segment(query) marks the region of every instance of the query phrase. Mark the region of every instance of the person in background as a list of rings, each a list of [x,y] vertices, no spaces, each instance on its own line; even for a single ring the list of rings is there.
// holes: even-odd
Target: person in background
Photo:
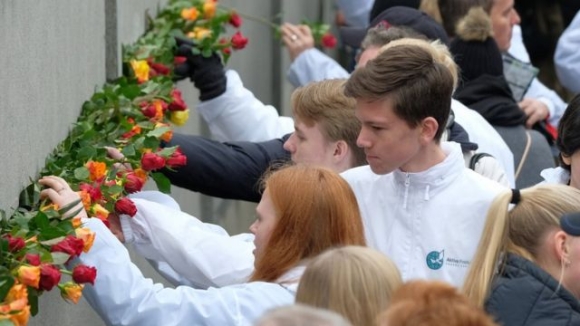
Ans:
[[[390,307],[379,317],[379,326],[414,326],[418,325],[441,326],[498,326],[489,315],[482,310],[471,303],[468,298],[452,286],[443,282],[419,280],[416,280],[407,282],[394,292]]]
[[[576,188],[580,189],[580,94],[577,94],[570,102],[562,118],[558,127],[558,137],[556,144],[559,151],[559,167],[544,170],[540,173],[546,183],[552,183],[569,185]]]
[[[297,291],[296,298],[297,303],[330,310],[340,314],[346,318],[354,325],[376,325],[377,315],[388,307],[392,294],[402,283],[401,276],[395,264],[387,257],[378,251],[364,247],[349,246],[329,250],[314,259],[307,265]]]
[[[580,51],[577,50],[580,48],[580,11],[578,11],[569,26],[563,32],[558,41],[554,55],[554,62],[557,75],[561,84],[570,91],[575,94],[580,93]]]
[[[483,307],[502,325],[544,325],[565,326],[580,325],[580,237],[568,234],[561,226],[561,217],[566,213],[580,212],[580,190],[563,185],[539,185],[528,189],[507,191],[498,195],[489,210],[485,226],[476,255],[473,259],[463,289],[472,302],[479,307]]]
[[[128,252],[99,218],[86,219],[86,213],[79,202],[84,225],[96,233],[96,239],[90,252],[79,259],[81,263],[95,266],[99,272],[93,286],[84,287],[84,297],[108,325],[182,325],[186,324],[205,325],[248,325],[255,321],[268,309],[293,303],[297,286],[307,261],[325,250],[335,246],[350,245],[365,245],[362,225],[355,197],[347,183],[336,173],[327,169],[297,164],[274,172],[264,180],[264,196],[256,209],[257,219],[249,229],[254,235],[254,270],[247,283],[204,290],[199,290],[186,286],[174,288],[165,288],[146,279],[131,261]],[[41,191],[41,196],[62,207],[79,200],[78,196],[63,179],[53,176],[41,178],[40,183],[48,188]],[[196,248],[194,234],[179,234],[182,230],[175,225],[163,230],[158,228],[144,229],[131,229],[135,238],[150,236],[166,247],[176,243],[189,242],[192,250]],[[178,262],[196,253],[184,251],[170,251],[158,257]],[[220,259],[220,255],[214,252],[214,259]],[[166,215],[165,219],[171,220],[174,215]],[[203,267],[209,261],[203,261],[199,267]],[[205,243],[207,250],[213,247]]]
[[[437,0],[438,8],[427,13],[435,17],[440,17],[450,37],[455,37],[455,28],[459,20],[465,16],[471,7],[482,7],[491,17],[494,38],[501,52],[509,55],[526,64],[530,64],[530,59],[523,42],[520,25],[520,18],[514,7],[514,0]],[[558,94],[541,83],[536,76],[532,81],[523,98],[518,104],[528,118],[525,124],[530,127],[539,121],[546,121],[556,127],[567,105]]]

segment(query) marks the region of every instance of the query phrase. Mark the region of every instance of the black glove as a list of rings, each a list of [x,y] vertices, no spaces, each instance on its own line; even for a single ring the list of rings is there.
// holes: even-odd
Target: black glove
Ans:
[[[199,89],[200,93],[199,99],[202,101],[210,100],[223,94],[226,90],[226,86],[227,82],[223,65],[220,56],[214,52],[208,59],[200,54],[192,54],[192,48],[196,45],[188,39],[176,38],[177,46],[176,56],[182,56],[187,59],[184,63],[176,65],[173,72],[178,76],[186,77],[189,76],[190,80],[194,83],[195,87]]]

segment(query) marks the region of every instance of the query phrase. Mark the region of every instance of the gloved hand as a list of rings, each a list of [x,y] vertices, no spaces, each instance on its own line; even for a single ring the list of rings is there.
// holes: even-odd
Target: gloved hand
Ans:
[[[174,69],[174,73],[179,76],[187,77],[188,76],[200,93],[199,99],[202,101],[210,100],[223,94],[226,90],[226,86],[227,82],[223,65],[220,56],[214,52],[210,57],[206,58],[199,54],[193,54],[192,49],[195,45],[189,40],[176,37],[177,47],[176,56],[182,56],[187,59],[184,63],[176,65]]]

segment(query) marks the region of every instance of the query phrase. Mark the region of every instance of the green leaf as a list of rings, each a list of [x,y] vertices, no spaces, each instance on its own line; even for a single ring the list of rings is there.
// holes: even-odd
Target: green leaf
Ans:
[[[70,255],[62,252],[53,252],[51,253],[53,264],[58,265],[62,265],[66,263],[70,257]]]
[[[90,174],[89,170],[85,167],[84,166],[82,167],[76,168],[74,171],[74,175],[75,179],[80,180],[85,180],[89,178]]]
[[[69,203],[60,209],[58,211],[61,216],[64,215],[71,210],[77,206],[81,201],[81,199],[78,199],[74,201],[70,203]],[[74,215],[78,214],[78,210],[74,210],[77,212],[74,214],[70,214],[70,216],[76,216]]]
[[[95,147],[91,146],[86,146],[84,147],[83,147],[79,150],[77,155],[79,160],[89,159],[97,155],[95,154],[97,153]]]
[[[43,245],[47,246],[51,246],[56,244],[60,242],[66,238],[65,236],[60,236],[62,237],[53,238],[49,240],[41,241],[39,242]]]
[[[42,212],[38,212],[38,213],[32,220],[40,230],[50,227],[49,219],[48,219],[47,215]]]
[[[171,184],[168,178],[163,174],[159,172],[155,172],[151,175],[154,180],[160,192],[168,194],[171,192]]]
[[[33,183],[28,186],[20,193],[19,200],[19,207],[24,207],[22,208],[30,209],[34,207],[39,202],[40,198],[40,190],[37,183]]]
[[[134,156],[136,152],[135,150],[135,146],[132,144],[128,144],[128,145],[124,147],[121,151],[122,154],[126,157],[130,157]]]
[[[3,302],[11,287],[12,287],[15,282],[13,277],[8,275],[6,275],[0,277],[0,302]]]
[[[167,132],[171,130],[171,128],[167,126],[162,126],[164,127],[159,127],[147,133],[146,136],[150,137],[154,137],[158,138],[160,137]]]
[[[39,294],[38,294],[37,290],[31,287],[27,287],[28,293],[28,303],[30,306],[30,312],[32,316],[34,316],[38,314],[38,298]]]

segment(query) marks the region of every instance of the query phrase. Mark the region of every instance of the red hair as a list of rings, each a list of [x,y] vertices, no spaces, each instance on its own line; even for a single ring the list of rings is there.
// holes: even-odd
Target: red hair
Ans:
[[[276,171],[266,178],[264,184],[269,194],[275,209],[278,220],[266,245],[264,254],[256,258],[255,265],[255,270],[251,280],[273,282],[304,259],[313,257],[332,247],[348,245],[365,246],[364,231],[357,202],[353,192],[347,182],[335,172],[327,168],[304,165],[294,165]]]
[[[402,286],[393,294],[389,308],[379,317],[379,325],[387,326],[498,326],[491,317],[481,309],[471,303],[467,297],[461,293],[454,287],[446,283],[438,281],[428,281],[418,280],[408,282]]]

